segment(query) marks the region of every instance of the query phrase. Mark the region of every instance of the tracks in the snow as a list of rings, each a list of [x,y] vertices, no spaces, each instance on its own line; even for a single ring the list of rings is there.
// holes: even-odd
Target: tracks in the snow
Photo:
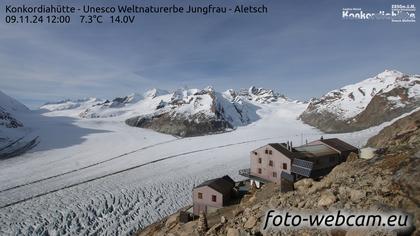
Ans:
[[[67,189],[101,179],[120,174],[131,170],[136,169],[152,164],[174,158],[191,154],[212,150],[238,145],[255,142],[278,138],[280,137],[273,137],[269,138],[265,138],[249,140],[240,142],[221,145],[212,147],[185,152],[171,155],[158,159],[141,164],[117,171],[93,178],[72,184],[56,189],[39,194],[13,202],[7,204],[0,207],[0,209],[12,206],[31,200],[47,195],[63,190]],[[94,164],[60,174],[46,178],[34,181],[7,189],[1,191],[0,193],[10,190],[15,189],[37,183],[54,178],[79,171],[93,166],[98,165],[111,160],[142,150],[155,146],[161,145],[165,143],[176,141],[177,140],[172,140],[160,143],[159,143],[145,147],[126,153],[120,155]]]
[[[116,159],[121,158],[133,153],[151,148],[156,146],[173,142],[179,140],[179,137],[178,139],[174,139],[146,146],[129,152],[124,153],[114,157],[98,162],[79,168],[68,171],[55,175],[40,179],[29,182],[11,187],[1,190],[0,189],[0,193],[2,193],[8,191],[26,186],[37,183],[47,180],[55,178],[86,169],[96,166]]]

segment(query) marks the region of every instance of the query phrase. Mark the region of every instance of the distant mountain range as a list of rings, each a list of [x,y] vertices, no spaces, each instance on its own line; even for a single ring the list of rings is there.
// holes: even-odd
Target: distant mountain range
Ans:
[[[286,97],[271,90],[267,89],[252,87],[238,91],[231,89],[221,93],[215,91],[211,86],[203,89],[179,89],[172,92],[158,89],[154,89],[147,91],[144,95],[134,94],[122,97],[118,97],[111,100],[102,100],[94,98],[83,99],[75,101],[66,100],[55,103],[47,103],[40,108],[50,111],[59,111],[68,110],[73,116],[77,116],[81,118],[102,118],[119,117],[119,119],[125,119],[127,124],[131,126],[154,129],[159,132],[181,136],[194,136],[220,132],[235,128],[239,126],[246,125],[259,119],[256,110],[260,108],[258,104],[267,104],[279,102],[291,102]]]
[[[93,98],[74,100],[66,100],[44,104],[40,109],[50,112],[60,112],[60,115],[86,119],[103,118],[116,119],[134,127],[148,128],[159,132],[181,136],[195,136],[223,132],[247,125],[260,119],[257,110],[266,108],[275,109],[283,104],[299,102],[290,100],[285,96],[270,89],[252,87],[236,91],[232,89],[222,92],[217,92],[211,86],[203,89],[179,89],[171,92],[159,89],[152,89],[143,94],[136,93],[108,100]],[[329,133],[351,132],[368,128],[393,119],[420,107],[420,75],[410,75],[394,70],[386,70],[377,75],[354,84],[331,91],[319,98],[312,99],[308,104],[307,108],[299,117],[302,121],[323,131]],[[10,129],[17,129],[25,127],[24,122],[18,117],[22,114],[30,112],[24,105],[0,92],[0,125],[3,143],[10,143],[14,139],[5,135],[12,133]]]

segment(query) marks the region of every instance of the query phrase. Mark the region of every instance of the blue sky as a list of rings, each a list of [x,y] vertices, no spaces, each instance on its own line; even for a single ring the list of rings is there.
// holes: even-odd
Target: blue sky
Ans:
[[[240,3],[264,4],[270,9],[267,15],[160,15],[136,16],[136,23],[127,25],[86,25],[75,23],[68,25],[6,25],[3,18],[0,24],[0,89],[31,107],[35,107],[47,101],[94,96],[104,98],[110,98],[136,92],[143,92],[150,88],[174,89],[180,87],[204,87],[211,84],[218,90],[256,86],[272,88],[292,98],[304,100],[321,95],[328,91],[363,79],[381,72],[385,69],[396,69],[407,73],[420,74],[420,23],[392,23],[388,21],[345,21],[341,19],[341,9],[345,7],[359,7],[369,10],[388,10],[395,3],[420,5],[418,1],[352,1],[348,0],[310,1],[299,0],[281,1],[241,1],[237,0],[203,1],[132,1],[138,4],[168,4],[172,3],[202,5],[208,4],[233,6]],[[69,1],[30,1],[30,3],[55,4]],[[1,1],[2,12],[8,1]],[[80,1],[71,1],[76,5],[80,5]],[[77,22],[79,18],[75,14],[73,20]],[[105,1],[114,4],[119,1]],[[121,1],[127,5],[130,1]],[[89,1],[93,4],[98,1]]]

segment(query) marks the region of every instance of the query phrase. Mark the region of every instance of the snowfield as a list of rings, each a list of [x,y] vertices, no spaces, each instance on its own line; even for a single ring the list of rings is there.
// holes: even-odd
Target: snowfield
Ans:
[[[307,104],[284,100],[269,103],[249,102],[260,108],[256,112],[259,117],[255,122],[226,133],[189,138],[179,138],[144,129],[127,126],[121,117],[113,117],[89,119],[81,119],[78,115],[85,107],[67,101],[66,106],[73,109],[57,109],[58,104],[49,104],[56,109],[38,111],[27,115],[22,122],[40,136],[40,144],[24,155],[0,161],[0,235],[52,235],[56,234],[79,235],[91,234],[110,235],[123,235],[132,233],[166,216],[191,203],[191,191],[194,186],[205,180],[228,174],[237,180],[241,178],[237,170],[249,167],[249,151],[270,142],[280,142],[291,141],[296,145],[319,138],[323,133],[305,124],[296,118],[306,109]],[[324,137],[339,137],[357,146],[362,146],[369,138],[391,122],[359,132],[336,135],[324,135]],[[137,111],[147,108],[140,102]]]

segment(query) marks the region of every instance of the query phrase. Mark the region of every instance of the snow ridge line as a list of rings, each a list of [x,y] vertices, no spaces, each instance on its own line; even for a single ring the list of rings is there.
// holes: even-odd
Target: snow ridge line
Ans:
[[[133,150],[134,151],[127,152],[111,158],[98,162],[89,165],[76,169],[71,170],[66,172],[51,176],[33,181],[26,183],[14,186],[6,189],[0,190],[0,194],[1,193],[19,188],[51,179],[63,176],[64,175],[72,173],[86,169],[105,163],[114,160],[128,155],[133,153],[151,148],[156,146],[173,142],[183,138],[177,138],[171,140],[157,143],[137,149]]]
[[[101,176],[92,178],[81,182],[76,183],[43,193],[32,196],[15,202],[9,203],[0,207],[2,209],[19,204],[25,202],[44,196],[63,190],[71,188],[80,185],[91,182],[111,176],[115,175],[146,166],[152,164],[177,157],[195,153],[206,151],[232,146],[261,141],[279,138],[281,138],[281,136],[278,137],[264,138],[245,141],[216,146],[203,149],[200,149],[172,155],[151,161],[124,169],[114,172]],[[176,140],[171,140],[174,141]]]

